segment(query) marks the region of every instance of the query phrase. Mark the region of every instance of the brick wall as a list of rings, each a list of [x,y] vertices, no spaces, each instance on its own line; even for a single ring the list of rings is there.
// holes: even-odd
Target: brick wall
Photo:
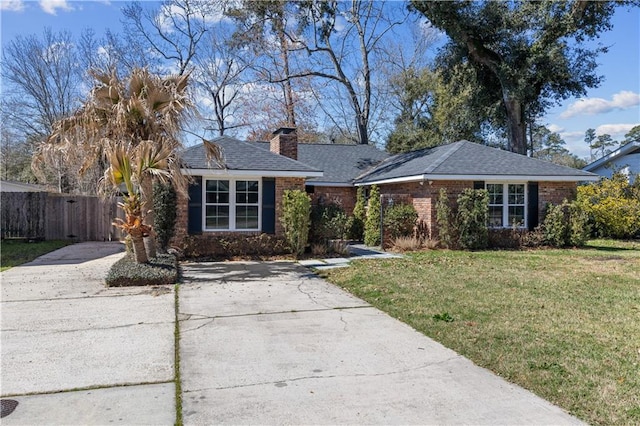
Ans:
[[[325,205],[331,203],[340,205],[347,215],[352,215],[356,200],[356,187],[332,187],[316,186],[313,193],[309,194],[314,205],[318,205],[321,201]]]
[[[431,183],[427,182],[416,182],[385,185],[380,185],[380,191],[385,203],[390,198],[394,199],[394,203],[403,202],[413,204],[418,214],[418,230],[424,236],[430,236],[437,239],[436,212],[436,205],[440,188],[445,188],[452,206],[460,193],[466,188],[473,188],[473,181],[432,181]]]
[[[280,218],[282,214],[282,204],[283,194],[285,190],[297,190],[305,191],[305,178],[276,178],[275,187],[275,199],[276,203],[275,212],[276,221],[275,226],[275,232],[276,236],[282,236],[284,232],[282,225],[280,222]]]
[[[577,182],[539,182],[539,204],[538,204],[540,223],[544,217],[546,205],[550,203],[556,205],[561,204],[565,198],[569,201],[575,199],[577,191]]]
[[[184,239],[188,234],[188,195],[177,192],[177,209],[175,231],[173,236],[170,242],[170,246],[178,246]]]

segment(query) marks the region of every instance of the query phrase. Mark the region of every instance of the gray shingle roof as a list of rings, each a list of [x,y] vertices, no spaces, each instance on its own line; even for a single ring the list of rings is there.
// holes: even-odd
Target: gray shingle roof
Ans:
[[[529,177],[539,179],[546,177],[563,177],[569,180],[588,180],[594,177],[594,174],[536,159],[506,151],[466,141],[461,141],[450,144],[399,154],[391,157],[359,177],[356,183],[368,183],[391,179],[399,179],[412,176],[428,175],[437,176],[449,176],[453,179],[465,176],[502,176],[507,177],[512,176]]]
[[[259,144],[251,143],[242,141],[232,138],[222,136],[211,141],[220,146],[223,152],[224,164],[228,170],[251,171],[249,170],[272,171],[313,172],[321,172],[322,170],[280,155],[272,153]],[[186,168],[197,169],[208,169],[221,170],[226,168],[214,163],[208,164],[205,154],[204,146],[201,144],[189,148],[184,151],[182,155],[182,159]]]
[[[354,179],[372,167],[389,157],[389,154],[371,145],[322,144],[298,144],[298,161],[324,172],[323,177],[319,177],[307,179],[307,183],[312,184],[322,183],[333,184],[352,184]],[[269,142],[256,143],[269,150]]]

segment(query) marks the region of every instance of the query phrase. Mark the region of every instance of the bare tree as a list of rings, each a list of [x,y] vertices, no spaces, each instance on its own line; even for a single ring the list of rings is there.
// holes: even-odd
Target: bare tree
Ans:
[[[2,76],[5,86],[3,98],[11,101],[13,108],[8,118],[12,121],[12,125],[28,135],[47,136],[56,121],[70,114],[79,105],[80,97],[78,83],[81,79],[82,72],[78,66],[75,45],[69,32],[54,33],[48,28],[44,30],[42,39],[34,35],[25,37],[18,36],[4,47],[2,57],[3,61]]]
[[[293,79],[311,76],[327,80],[337,85],[347,96],[350,115],[355,117],[355,126],[358,144],[368,144],[375,114],[380,112],[385,99],[381,96],[377,86],[385,83],[377,79],[376,65],[380,48],[392,34],[393,29],[407,21],[407,12],[401,4],[353,0],[349,2],[331,2],[315,1],[300,5],[301,22],[308,23],[304,37],[299,37],[290,32],[286,33],[290,43],[290,50],[295,53],[295,70],[288,78]],[[332,104],[334,112],[346,112],[344,106],[338,105],[343,96],[333,96],[327,99],[318,99],[326,110]],[[334,124],[340,126],[339,121],[334,119]]]
[[[187,73],[198,51],[198,46],[207,30],[206,21],[216,14],[222,3],[202,0],[165,0],[159,9],[153,9],[143,8],[140,2],[132,2],[122,9],[124,17],[125,32],[129,40],[137,42],[149,48],[152,53],[159,56],[176,68],[171,72],[181,76]]]
[[[203,94],[212,111],[213,118],[207,120],[212,122],[212,129],[220,136],[224,135],[226,131],[240,128],[248,125],[242,118],[241,110],[249,101],[246,90],[248,73],[251,65],[251,59],[240,50],[233,47],[228,41],[231,34],[220,28],[210,30],[209,34],[205,37],[202,52],[195,60],[195,67],[194,75],[197,87]]]
[[[234,43],[239,46],[251,48],[257,59],[252,63],[262,84],[277,84],[283,101],[285,117],[284,123],[290,126],[298,126],[298,115],[297,111],[295,91],[291,77],[290,58],[290,34],[296,33],[297,27],[290,23],[296,21],[298,8],[295,2],[284,0],[271,0],[267,1],[243,0],[235,7],[231,7],[226,10],[226,14],[234,19],[238,27],[234,37]]]
[[[16,37],[4,46],[2,57],[3,62],[2,73],[3,84],[2,105],[3,139],[3,146],[7,149],[10,145],[15,152],[31,155],[36,145],[43,140],[51,133],[55,122],[68,116],[80,106],[83,70],[78,58],[77,47],[70,33],[65,31],[55,33],[46,28],[41,37],[34,35]],[[69,170],[56,161],[50,161],[45,168],[47,180],[42,183],[52,183],[62,191],[78,191],[80,184],[77,177]],[[5,176],[11,170],[16,170],[12,161],[22,161],[19,156],[3,158]],[[21,173],[10,177],[17,179],[27,179],[29,175],[20,165]]]

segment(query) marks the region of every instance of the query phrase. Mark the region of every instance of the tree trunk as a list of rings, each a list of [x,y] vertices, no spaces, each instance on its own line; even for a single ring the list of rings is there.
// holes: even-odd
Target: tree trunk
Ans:
[[[141,184],[143,196],[142,213],[144,217],[143,223],[149,227],[149,235],[143,239],[143,243],[146,247],[146,252],[149,258],[153,258],[157,257],[157,254],[155,240],[155,233],[153,229],[154,222],[153,199],[153,182],[151,177],[147,176],[142,180]]]
[[[294,109],[293,91],[291,83],[291,77],[289,65],[288,44],[284,28],[284,23],[282,22],[282,18],[279,18],[277,24],[281,57],[283,65],[284,81],[284,93],[287,118],[287,123],[289,126],[296,127],[295,108]]]
[[[143,238],[142,236],[135,236],[130,234],[132,242],[135,261],[138,263],[148,263],[148,259]]]
[[[503,90],[504,94],[504,102],[506,111],[509,136],[509,151],[524,155],[528,154],[527,153],[526,126],[525,112],[521,101],[510,96],[506,90]]]
[[[367,145],[369,142],[368,136],[367,125],[362,115],[358,115],[356,118],[357,123],[358,141],[359,144]]]

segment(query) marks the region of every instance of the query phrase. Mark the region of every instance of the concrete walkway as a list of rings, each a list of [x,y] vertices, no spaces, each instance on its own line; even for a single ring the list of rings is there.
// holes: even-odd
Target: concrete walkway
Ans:
[[[578,420],[530,393],[507,382],[314,275],[300,265],[288,262],[185,263],[184,282],[179,289],[180,365],[184,424],[398,424],[580,424]],[[70,246],[0,274],[2,283],[1,316],[2,375],[0,381],[1,399],[19,402],[13,413],[1,419],[2,424],[171,424],[176,421],[174,362],[175,293],[172,286],[153,288],[105,289],[103,282],[107,269],[123,255],[119,244],[87,243]]]
[[[2,399],[19,401],[14,412],[1,420],[1,424],[171,424],[175,423],[174,334],[175,316],[173,286],[157,288],[106,289],[103,279],[113,263],[122,257],[123,245],[116,243],[83,243],[69,246],[41,257],[32,262],[1,273],[1,368],[0,391]]]

